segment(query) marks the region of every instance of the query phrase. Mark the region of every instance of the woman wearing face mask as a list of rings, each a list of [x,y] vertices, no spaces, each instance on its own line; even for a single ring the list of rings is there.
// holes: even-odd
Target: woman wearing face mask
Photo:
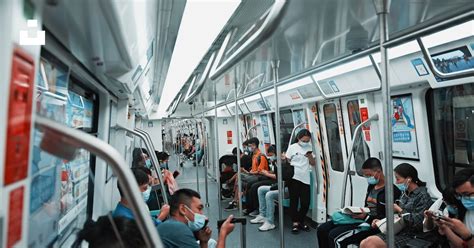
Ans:
[[[314,166],[316,163],[312,153],[311,135],[310,131],[306,129],[303,129],[298,132],[297,137],[298,142],[290,145],[286,153],[286,157],[289,159],[290,163],[294,168],[294,176],[289,182],[288,186],[290,197],[290,212],[293,223],[292,228],[292,233],[296,234],[301,230],[310,231],[310,228],[304,224],[304,219],[309,208],[310,200],[310,173],[311,169],[310,166]],[[300,205],[300,209],[298,211],[298,205]]]
[[[359,244],[364,239],[372,235],[378,234],[379,232],[378,228],[370,228],[371,221],[385,218],[385,178],[380,160],[376,158],[369,158],[363,163],[361,171],[366,178],[368,184],[364,207],[369,208],[370,212],[366,214],[356,214],[352,215],[352,219],[360,219],[364,220],[368,230],[362,230],[351,236],[343,239],[338,237],[342,234],[350,230],[358,229],[361,224],[360,223],[350,224],[342,224],[336,225],[333,221],[329,221],[319,226],[318,227],[317,231],[319,247],[335,247],[337,241],[339,247],[346,247],[351,244]],[[394,199],[398,199],[402,193],[394,186]]]
[[[408,214],[401,217],[404,221],[405,225],[404,229],[399,233],[395,235],[395,247],[403,247],[412,239],[422,233],[424,215],[424,211],[428,209],[431,206],[432,202],[431,198],[426,189],[426,183],[421,181],[418,177],[418,173],[414,166],[407,163],[400,164],[394,169],[396,181],[396,186],[402,191],[402,195],[398,204],[394,204],[394,212],[400,214]],[[386,248],[387,246],[385,242],[386,238],[386,235],[381,233],[375,236],[372,236],[363,240],[360,245],[361,248],[376,247]],[[372,225],[374,228],[379,220],[374,220]]]

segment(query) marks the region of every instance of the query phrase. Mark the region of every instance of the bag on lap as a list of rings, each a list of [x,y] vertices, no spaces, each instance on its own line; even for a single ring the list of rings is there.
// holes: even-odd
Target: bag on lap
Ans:
[[[354,218],[350,215],[343,213],[339,211],[337,211],[332,214],[332,220],[334,224],[338,225],[351,224],[355,224],[362,223],[365,221],[362,219],[356,219]]]

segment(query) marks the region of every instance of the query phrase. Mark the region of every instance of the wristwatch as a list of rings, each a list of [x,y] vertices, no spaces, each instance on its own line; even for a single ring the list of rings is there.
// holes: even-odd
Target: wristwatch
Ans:
[[[473,238],[473,234],[472,233],[466,238],[462,238],[462,240],[466,242],[472,240]]]

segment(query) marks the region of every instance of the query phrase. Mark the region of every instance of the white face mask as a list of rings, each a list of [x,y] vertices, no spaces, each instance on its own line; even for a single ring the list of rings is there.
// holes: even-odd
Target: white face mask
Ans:
[[[301,147],[306,148],[310,147],[311,144],[309,142],[305,142],[299,141],[298,143]]]

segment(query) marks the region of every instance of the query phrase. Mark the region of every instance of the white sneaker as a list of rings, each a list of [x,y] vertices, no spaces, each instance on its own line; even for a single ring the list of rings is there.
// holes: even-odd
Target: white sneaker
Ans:
[[[263,225],[260,227],[259,228],[260,231],[268,231],[274,229],[275,229],[276,226],[273,224],[268,223],[270,222],[265,221]]]
[[[257,210],[255,210],[252,212],[248,214],[253,217],[257,217],[259,215],[259,211]]]
[[[265,221],[265,217],[264,217],[260,215],[257,216],[257,217],[251,220],[250,219],[250,223],[255,224],[264,223]]]

